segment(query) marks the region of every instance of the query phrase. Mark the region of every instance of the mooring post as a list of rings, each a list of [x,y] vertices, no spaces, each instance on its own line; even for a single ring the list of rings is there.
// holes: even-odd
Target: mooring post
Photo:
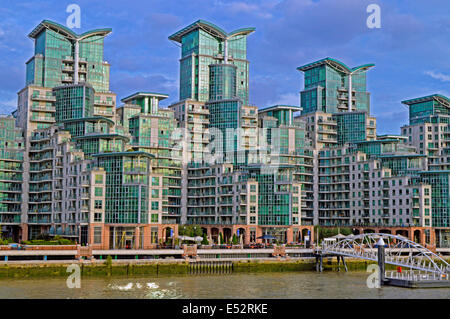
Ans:
[[[339,255],[335,255],[337,256],[338,268],[338,272],[340,272],[340,256]]]
[[[345,260],[344,256],[341,256],[345,271],[348,272],[348,270]]]
[[[323,272],[323,255],[320,255],[320,264],[319,269],[320,267],[320,272]]]
[[[382,237],[380,239],[377,244],[378,250],[378,258],[379,274],[380,286],[383,285],[384,285],[385,279],[385,244]]]

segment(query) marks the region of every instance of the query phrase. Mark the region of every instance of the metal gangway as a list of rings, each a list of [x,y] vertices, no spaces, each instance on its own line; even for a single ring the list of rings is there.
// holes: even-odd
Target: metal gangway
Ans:
[[[359,235],[350,235],[337,241],[332,244],[324,245],[316,249],[316,254],[321,256],[332,255],[343,257],[355,258],[373,261],[378,261],[378,248],[377,244],[381,239],[386,244],[385,253],[385,263],[423,272],[429,274],[434,278],[438,277],[442,279],[449,280],[450,272],[450,265],[442,258],[428,249],[417,243],[403,236],[380,233],[368,233]]]

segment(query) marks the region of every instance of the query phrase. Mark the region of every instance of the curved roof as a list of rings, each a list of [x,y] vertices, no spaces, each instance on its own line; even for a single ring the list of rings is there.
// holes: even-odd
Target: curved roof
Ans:
[[[442,104],[443,105],[450,108],[450,99],[443,95],[438,94],[434,94],[432,95],[426,96],[412,99],[408,100],[401,101],[402,104],[410,105],[428,101],[435,100]]]
[[[77,34],[67,27],[55,22],[48,20],[43,20],[38,26],[33,29],[28,36],[31,38],[34,38],[46,28],[49,28],[72,40],[83,40],[83,39],[98,35],[101,36],[105,36],[111,33],[112,29],[110,28],[96,29],[82,33],[83,34]]]
[[[184,28],[168,37],[171,40],[181,43],[183,36],[195,30],[200,28],[208,33],[213,36],[218,38],[223,39],[229,38],[241,35],[247,35],[255,31],[255,28],[251,27],[247,28],[242,28],[234,31],[230,33],[228,33],[216,25],[210,22],[203,20],[197,20],[197,21]]]
[[[338,71],[347,74],[353,73],[361,71],[362,72],[366,71],[371,68],[375,66],[376,65],[372,63],[359,66],[351,68],[339,60],[328,57],[302,66],[301,66],[296,69],[300,71],[305,71],[318,66],[326,64],[332,67]]]
[[[159,100],[163,100],[169,97],[169,94],[150,92],[136,92],[131,95],[126,97],[120,100],[124,103],[128,103],[126,102],[133,100],[134,98],[141,97],[147,97],[145,96],[151,97],[155,97]]]

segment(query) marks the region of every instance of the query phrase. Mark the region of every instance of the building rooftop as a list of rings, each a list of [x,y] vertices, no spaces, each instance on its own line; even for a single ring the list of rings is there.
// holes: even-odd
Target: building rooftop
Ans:
[[[438,94],[434,94],[428,96],[420,97],[408,100],[401,101],[401,103],[407,105],[411,105],[423,102],[435,100],[446,106],[450,108],[450,98],[449,100],[446,96]]]
[[[111,33],[113,29],[109,28],[95,29],[81,34],[77,34],[70,29],[62,25],[52,21],[48,20],[43,20],[40,24],[31,31],[28,36],[33,39],[45,29],[50,29],[61,34],[62,35],[73,40],[81,40],[89,37],[98,35],[101,36],[105,36]]]
[[[348,74],[358,71],[366,71],[371,68],[375,66],[376,65],[372,63],[359,66],[351,68],[339,60],[327,57],[323,59],[301,66],[296,69],[300,71],[304,71],[323,65],[328,65],[340,72]]]
[[[299,106],[287,105],[273,105],[275,106],[271,106],[263,108],[258,110],[259,113],[262,113],[270,111],[279,110],[287,110],[300,111],[303,109]]]
[[[255,31],[255,28],[251,27],[238,29],[229,33],[228,33],[216,25],[210,22],[203,20],[197,20],[197,21],[169,36],[169,39],[177,42],[181,43],[183,36],[197,29],[201,29],[213,36],[222,39],[230,38],[235,36],[242,35],[247,35]]]
[[[167,98],[170,96],[167,94],[151,92],[137,92],[135,93],[122,99],[121,98],[121,102],[126,103],[124,104],[131,102],[133,99],[141,97],[156,97],[159,101]]]

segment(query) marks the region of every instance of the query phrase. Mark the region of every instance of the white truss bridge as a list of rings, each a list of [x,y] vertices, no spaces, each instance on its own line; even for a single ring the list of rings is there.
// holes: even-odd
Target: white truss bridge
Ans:
[[[332,244],[326,245],[317,249],[316,253],[323,256],[328,255],[332,255],[355,258],[374,261],[378,261],[378,251],[377,244],[381,237],[386,245],[385,252],[385,263],[415,270],[422,271],[429,274],[437,275],[441,278],[449,279],[450,273],[450,265],[442,258],[428,249],[402,236],[380,233],[368,233],[359,235],[351,235],[339,240]]]

